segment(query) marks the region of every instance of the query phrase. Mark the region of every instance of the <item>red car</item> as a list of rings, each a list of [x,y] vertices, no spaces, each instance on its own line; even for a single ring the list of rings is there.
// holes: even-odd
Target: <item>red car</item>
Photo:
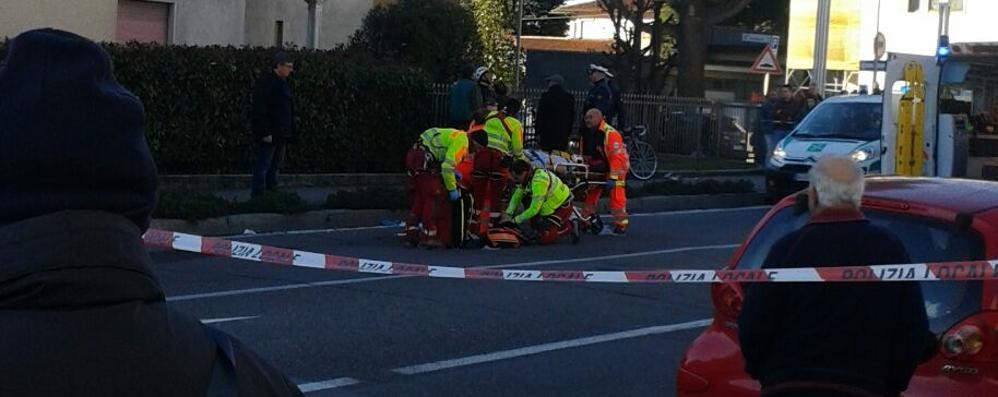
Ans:
[[[931,262],[998,259],[998,183],[972,180],[885,177],[869,178],[863,201],[863,211],[871,222],[886,227],[900,238],[914,262]],[[934,358],[919,367],[904,396],[998,396],[998,280],[983,281],[927,282],[921,283],[931,330],[940,338],[940,349]],[[738,284],[712,284],[713,322],[688,348],[682,359],[676,380],[677,395],[682,397],[705,396],[727,397],[758,396],[760,385],[744,372],[744,363],[737,336],[737,318],[742,304],[742,287]],[[755,227],[733,256],[727,268],[749,269],[760,267],[771,246],[780,238],[805,224],[808,218],[807,211],[795,211],[795,200],[793,196],[784,199],[772,208]]]

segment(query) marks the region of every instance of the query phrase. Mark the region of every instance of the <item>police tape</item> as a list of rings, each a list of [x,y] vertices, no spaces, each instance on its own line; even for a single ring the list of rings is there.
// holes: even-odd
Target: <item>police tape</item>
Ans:
[[[457,267],[426,265],[337,256],[161,230],[149,229],[143,237],[146,245],[188,252],[281,265],[372,274],[417,276],[438,278],[525,281],[616,283],[701,283],[734,282],[860,282],[998,280],[998,260],[993,260],[815,268],[784,268],[737,270],[657,270],[623,271],[545,270],[498,269],[475,267]]]

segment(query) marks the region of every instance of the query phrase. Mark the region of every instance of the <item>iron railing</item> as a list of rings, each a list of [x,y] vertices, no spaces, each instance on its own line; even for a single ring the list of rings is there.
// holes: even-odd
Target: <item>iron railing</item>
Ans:
[[[757,128],[760,110],[758,105],[748,103],[714,101],[701,98],[688,98],[650,95],[623,94],[623,125],[614,126],[620,128],[637,125],[644,125],[649,129],[645,140],[656,148],[659,153],[687,155],[751,161],[750,136]],[[520,116],[527,140],[534,137],[534,119],[537,104],[544,89],[526,89],[512,94],[525,102]],[[434,124],[443,126],[447,124],[447,93],[449,85],[433,85],[431,96]],[[584,91],[569,91],[575,98],[576,120],[573,130],[577,132],[583,116],[582,110],[586,95]]]

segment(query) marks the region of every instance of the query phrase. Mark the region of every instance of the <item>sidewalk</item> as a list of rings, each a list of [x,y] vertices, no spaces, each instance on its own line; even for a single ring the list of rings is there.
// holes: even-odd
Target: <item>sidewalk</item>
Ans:
[[[291,215],[269,214],[241,214],[208,219],[195,222],[173,219],[153,219],[152,228],[209,236],[237,235],[249,230],[258,233],[297,230],[381,226],[385,223],[396,224],[406,215],[401,211],[377,210],[320,210]],[[628,210],[632,213],[640,213],[719,208],[731,208],[762,205],[764,197],[762,193],[737,194],[642,197],[628,200]],[[599,206],[601,213],[607,213],[607,199],[602,199]]]

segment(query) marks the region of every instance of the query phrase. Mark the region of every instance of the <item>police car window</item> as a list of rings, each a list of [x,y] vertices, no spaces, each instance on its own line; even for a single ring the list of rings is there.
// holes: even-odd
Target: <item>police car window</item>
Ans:
[[[880,135],[882,119],[882,110],[879,103],[860,103],[849,102],[845,103],[825,103],[807,116],[798,127],[796,134],[802,136],[813,137],[870,140],[877,139]]]
[[[984,245],[982,239],[974,231],[958,231],[950,224],[875,210],[863,210],[872,223],[892,231],[902,242],[913,262],[930,262],[976,260],[984,260]],[[931,329],[939,335],[955,323],[978,309],[981,296],[981,282],[922,282],[921,286]],[[794,216],[792,208],[786,208],[776,213],[754,237],[737,263],[737,268],[754,269],[761,267],[771,247],[781,238],[806,224],[809,214]]]

